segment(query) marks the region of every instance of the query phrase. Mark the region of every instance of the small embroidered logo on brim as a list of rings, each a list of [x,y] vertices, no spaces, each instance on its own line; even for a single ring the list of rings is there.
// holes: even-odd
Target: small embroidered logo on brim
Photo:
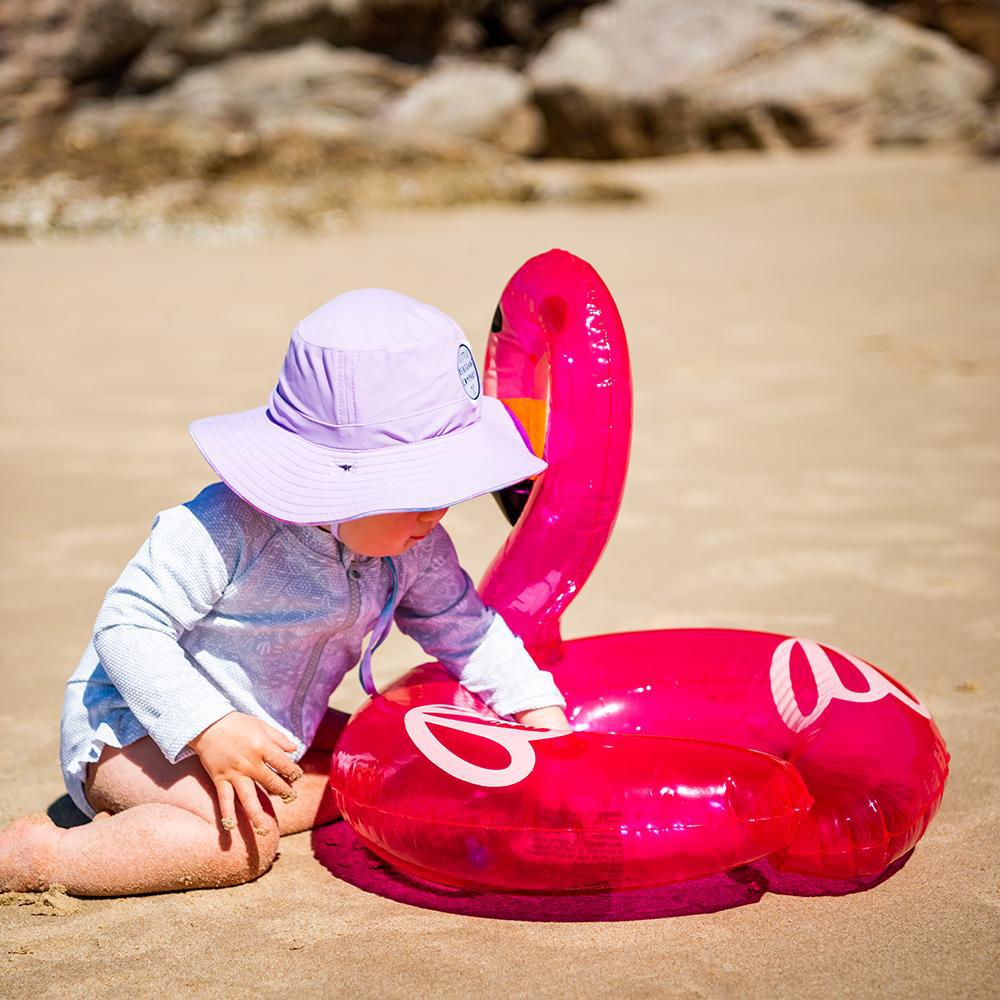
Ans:
[[[458,360],[457,365],[458,373],[465,391],[470,398],[474,400],[479,398],[481,391],[481,384],[478,370],[470,349],[466,344],[461,344],[458,349]]]

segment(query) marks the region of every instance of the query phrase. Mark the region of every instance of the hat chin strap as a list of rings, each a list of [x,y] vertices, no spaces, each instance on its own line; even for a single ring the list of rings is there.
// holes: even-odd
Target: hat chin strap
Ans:
[[[391,580],[391,590],[373,628],[370,639],[359,664],[359,675],[362,686],[367,695],[373,697],[379,693],[373,679],[371,663],[372,655],[385,639],[391,628],[395,610],[399,597],[399,583],[398,572],[392,557],[384,556],[381,560],[389,565]]]

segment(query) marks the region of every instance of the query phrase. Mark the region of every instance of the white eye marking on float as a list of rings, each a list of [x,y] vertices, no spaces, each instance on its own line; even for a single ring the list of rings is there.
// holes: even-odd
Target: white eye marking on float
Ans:
[[[408,711],[404,717],[405,728],[412,741],[430,762],[452,776],[466,782],[486,787],[502,787],[516,784],[530,774],[537,761],[531,742],[570,735],[564,731],[528,730],[506,722],[490,722],[474,711],[453,705],[441,704],[419,705]],[[485,768],[468,762],[441,744],[429,727],[429,723],[465,732],[491,740],[506,749],[511,758],[510,763],[502,769]]]
[[[846,688],[837,673],[825,649],[812,639],[787,638],[776,647],[772,656],[770,675],[771,692],[776,707],[784,723],[794,732],[801,732],[819,718],[833,699],[862,703],[878,701],[887,696],[892,696],[925,718],[931,719],[930,712],[917,700],[908,695],[879,671],[852,655],[832,646],[827,647],[848,661],[862,674],[869,686],[868,691],[858,692]],[[803,650],[817,687],[817,703],[807,717],[802,712],[791,683],[791,655],[796,643]]]

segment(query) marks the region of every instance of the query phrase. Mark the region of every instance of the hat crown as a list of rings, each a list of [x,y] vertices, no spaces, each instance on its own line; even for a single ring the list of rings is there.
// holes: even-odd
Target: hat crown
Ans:
[[[468,341],[460,327],[449,316],[426,304],[387,289],[361,289],[337,296],[303,319],[294,332],[266,414],[275,424],[328,448],[356,451],[426,440],[478,422],[481,412],[481,385]]]

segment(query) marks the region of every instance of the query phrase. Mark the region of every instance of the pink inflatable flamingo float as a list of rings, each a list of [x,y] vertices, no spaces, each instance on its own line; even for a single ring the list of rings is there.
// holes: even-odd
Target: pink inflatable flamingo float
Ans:
[[[553,675],[565,695],[574,733],[532,729],[500,720],[437,664],[420,665],[362,707],[343,730],[333,757],[331,784],[340,812],[368,848],[405,872],[439,883],[469,888],[556,891],[635,888],[705,875],[767,857],[779,869],[835,878],[877,874],[917,843],[941,801],[949,757],[925,706],[899,684],[858,657],[806,639],[737,630],[658,630],[562,640],[558,620],[588,578],[608,539],[620,504],[628,462],[632,400],[628,352],[619,313],[605,285],[586,261],[555,249],[528,261],[511,279],[501,297],[488,343],[484,385],[505,402],[549,467],[537,480],[504,490],[497,498],[515,526],[478,589]]]

